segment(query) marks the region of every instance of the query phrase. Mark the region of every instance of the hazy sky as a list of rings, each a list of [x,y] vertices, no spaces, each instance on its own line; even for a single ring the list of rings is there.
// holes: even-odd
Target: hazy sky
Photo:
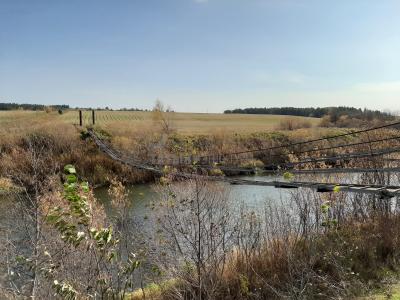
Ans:
[[[370,0],[202,0],[24,0],[0,0],[0,102],[13,101],[32,103],[59,104],[64,103],[73,106],[98,106],[151,108],[157,97],[177,111],[221,112],[225,109],[240,107],[289,106],[323,106],[344,105],[382,109],[400,110],[400,1]]]

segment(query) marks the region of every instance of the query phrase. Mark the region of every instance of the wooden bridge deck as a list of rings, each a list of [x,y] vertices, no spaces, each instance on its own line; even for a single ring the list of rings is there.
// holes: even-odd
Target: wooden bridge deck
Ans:
[[[282,174],[287,171],[293,174],[311,174],[309,175],[318,174],[329,174],[352,173],[393,173],[400,172],[400,167],[388,167],[386,168],[336,168],[316,169],[282,170],[260,170],[264,174]]]
[[[276,188],[310,188],[314,189],[318,192],[332,192],[336,191],[347,192],[363,193],[372,194],[376,194],[382,197],[392,197],[400,195],[400,186],[373,185],[372,185],[333,183],[306,182],[295,182],[297,181],[289,182],[275,181],[267,182],[261,181],[243,180],[239,180],[231,179],[230,182],[232,184],[249,185],[268,186],[272,186]]]

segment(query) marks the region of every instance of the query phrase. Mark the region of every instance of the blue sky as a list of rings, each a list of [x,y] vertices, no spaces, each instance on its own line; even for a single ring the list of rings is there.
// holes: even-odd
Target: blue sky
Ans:
[[[98,106],[151,108],[157,98],[179,111],[216,112],[238,107],[291,106],[326,106],[343,105],[400,111],[400,1],[350,0],[152,0],[47,0],[0,0],[0,102],[13,101],[32,103],[57,104],[65,103],[74,106]]]

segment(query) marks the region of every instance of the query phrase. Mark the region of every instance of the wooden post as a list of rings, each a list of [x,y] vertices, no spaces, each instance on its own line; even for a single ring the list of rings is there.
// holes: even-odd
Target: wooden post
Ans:
[[[95,110],[92,110],[92,124],[95,125]]]
[[[82,116],[82,112],[83,111],[79,110],[79,123],[82,128],[83,123]]]

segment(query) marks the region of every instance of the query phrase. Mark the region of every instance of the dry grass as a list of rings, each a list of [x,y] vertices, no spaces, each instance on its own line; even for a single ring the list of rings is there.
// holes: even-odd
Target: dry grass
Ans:
[[[80,139],[80,131],[71,124],[66,123],[64,119],[56,112],[47,113],[43,112],[19,111],[8,111],[0,113],[0,177],[21,176],[27,180],[32,172],[29,162],[32,149],[39,147],[45,156],[41,154],[40,158],[47,166],[56,165],[60,169],[64,164],[73,163],[78,167],[83,177],[87,179],[93,184],[103,184],[116,175],[124,182],[141,182],[148,179],[148,175],[114,162],[99,152],[96,146],[92,143]]]
[[[279,133],[273,132],[274,128],[283,120],[289,120],[295,124],[319,124],[319,119],[296,117],[287,117],[268,115],[235,115],[213,114],[169,113],[174,132],[166,134],[159,125],[153,120],[151,112],[129,112],[97,111],[96,129],[105,131],[111,138],[113,146],[129,153],[139,159],[146,160],[157,158],[164,161],[180,155],[206,155],[268,147],[297,140],[320,136],[331,130],[314,127],[283,131]],[[11,165],[14,158],[18,161],[17,147],[23,139],[34,133],[40,133],[51,137],[60,148],[66,148],[60,157],[61,162],[74,163],[82,169],[82,174],[93,183],[103,183],[116,172],[120,172],[124,182],[136,182],[151,177],[112,163],[91,144],[80,141],[79,136],[79,128],[74,126],[78,121],[78,111],[65,111],[61,116],[58,112],[7,111],[0,112],[0,151],[7,155]],[[90,125],[91,112],[87,110],[84,114],[84,124]],[[257,160],[267,163],[262,157],[249,157],[250,161]],[[0,176],[4,172],[5,164],[0,167]]]
[[[400,300],[400,284],[398,283],[396,284],[390,284],[383,289],[370,293],[370,295],[356,298],[355,300]]]
[[[209,279],[217,284],[217,295],[213,298],[204,297],[204,299],[349,299],[373,291],[371,297],[356,299],[399,299],[398,289],[385,288],[386,292],[375,292],[381,285],[398,274],[398,261],[400,256],[398,235],[400,231],[399,216],[376,215],[373,220],[360,221],[348,220],[339,227],[328,230],[323,233],[307,236],[278,238],[257,245],[247,253],[242,251],[232,251],[227,260],[221,275],[213,272],[218,266],[212,265],[208,267],[204,276],[204,280]],[[180,284],[174,287],[186,296],[193,287],[188,284]],[[177,299],[168,291],[164,291],[160,299]],[[188,276],[196,276],[189,272]]]
[[[386,270],[396,270],[398,255],[398,240],[392,237],[396,235],[399,229],[398,217],[391,218],[380,217],[365,224],[349,222],[339,229],[311,239],[276,241],[247,258],[236,254],[232,259],[224,275],[223,281],[227,292],[233,297],[244,293],[241,281],[245,278],[248,285],[246,290],[253,291],[260,291],[263,298],[274,299],[280,298],[284,292],[284,287],[299,284],[298,289],[303,293],[296,295],[299,299],[316,299],[339,298],[345,295],[350,298],[359,293],[363,289],[368,289],[386,277]],[[245,298],[251,298],[249,293]]]
[[[167,113],[172,122],[172,126],[178,133],[185,134],[213,134],[221,131],[241,133],[247,133],[261,131],[270,131],[275,129],[282,119],[292,120],[297,124],[303,124],[307,123],[311,126],[315,126],[319,124],[320,118],[311,118],[290,116],[268,115],[229,114],[184,113]],[[97,116],[98,124],[108,127],[120,126],[123,127],[138,127],[149,126],[149,124],[153,124],[151,112],[97,111]],[[62,118],[68,122],[78,122],[78,112],[72,110],[63,114]],[[91,112],[84,112],[84,120],[87,125],[91,120]]]
[[[312,123],[308,119],[304,118],[305,119],[300,119],[284,118],[286,119],[282,119],[279,124],[276,128],[279,130],[285,130],[292,131],[298,129],[306,128],[310,128],[312,127]]]
[[[129,152],[141,159],[147,159],[152,155],[170,157],[175,155],[209,154],[245,150],[262,147],[268,147],[272,144],[289,142],[279,137],[276,139],[271,133],[282,120],[292,120],[296,124],[318,124],[320,119],[296,117],[287,117],[268,115],[236,115],[214,114],[168,113],[172,124],[173,132],[166,136],[160,126],[153,120],[151,112],[97,111],[96,128],[106,131],[111,137],[112,144],[116,147]],[[8,111],[0,113],[0,137],[2,146],[10,149],[22,138],[33,132],[49,132],[63,140],[69,139],[71,143],[78,138],[77,129],[72,125],[78,123],[78,112],[71,110],[65,112],[61,115],[56,112]],[[283,133],[289,138],[317,136],[322,134],[319,128],[313,127],[305,129],[300,129]],[[87,110],[84,114],[84,124],[90,125],[91,112]],[[92,157],[98,154],[93,153]],[[96,172],[94,169],[89,172]]]
[[[0,194],[3,190],[5,192],[9,191],[14,188],[14,186],[11,180],[7,178],[4,178],[0,177]]]
[[[225,114],[183,113],[168,113],[171,120],[173,129],[178,133],[183,134],[210,134],[233,133],[247,133],[273,131],[283,123],[288,123],[295,124],[297,128],[289,128],[289,130],[301,128],[317,127],[321,119],[315,118],[289,116],[267,115]],[[10,111],[0,111],[0,121],[1,129],[15,133],[21,130],[29,129],[30,127],[59,126],[63,123],[70,125],[79,123],[78,112],[73,110],[69,110],[60,115],[56,112]],[[152,121],[152,112],[109,111],[96,111],[96,121],[99,126],[108,130],[117,132],[121,135],[136,134],[134,133],[158,126]],[[84,125],[91,125],[91,112],[87,111],[83,113]],[[287,128],[279,128],[282,130],[287,130]]]

